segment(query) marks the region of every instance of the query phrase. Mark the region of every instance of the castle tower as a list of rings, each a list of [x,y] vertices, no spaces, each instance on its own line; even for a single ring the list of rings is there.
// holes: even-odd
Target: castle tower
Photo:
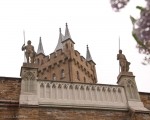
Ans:
[[[74,45],[75,43],[72,39],[70,33],[67,23],[66,22],[65,37],[62,33],[60,28],[59,31],[59,37],[57,45],[53,53],[50,54],[50,56],[46,56],[43,54],[37,54],[36,58],[35,59],[38,64],[38,75],[39,79],[52,80],[62,81],[75,82],[92,83],[96,83],[97,81],[95,66],[95,64],[92,59],[88,48],[87,53],[87,59],[86,59],[82,56],[80,54],[77,50],[74,49]],[[41,42],[39,44],[41,47]],[[38,51],[42,51],[40,50],[38,49]],[[41,52],[39,53],[43,53],[45,52]]]

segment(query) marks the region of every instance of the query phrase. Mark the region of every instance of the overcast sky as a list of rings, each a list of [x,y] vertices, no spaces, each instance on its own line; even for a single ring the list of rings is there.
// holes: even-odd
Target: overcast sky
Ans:
[[[26,41],[30,39],[35,48],[36,52],[38,46],[39,38],[41,35],[44,49],[46,55],[48,55],[54,51],[57,44],[59,32],[59,28],[62,28],[63,35],[65,31],[65,24],[67,21],[70,32],[72,38],[75,43],[75,49],[79,51],[82,56],[86,57],[86,46],[88,43],[92,57],[96,64],[97,75],[98,79],[98,83],[107,84],[116,84],[119,71],[119,63],[116,59],[116,55],[118,54],[119,44],[118,40],[120,35],[121,44],[121,48],[126,56],[127,60],[131,63],[130,67],[130,71],[136,76],[135,78],[139,91],[146,92],[150,91],[150,65],[144,67],[141,63],[144,57],[144,55],[139,54],[136,48],[136,43],[133,39],[131,35],[132,27],[129,17],[130,14],[138,18],[139,11],[135,9],[135,5],[143,5],[145,4],[143,0],[131,0],[128,6],[119,13],[113,12],[111,8],[108,0],[0,0],[0,49],[1,53],[0,68],[0,76],[16,77],[20,77],[20,69],[24,60],[24,52],[21,51],[21,48],[24,42],[23,34],[23,30],[25,30],[25,35]]]

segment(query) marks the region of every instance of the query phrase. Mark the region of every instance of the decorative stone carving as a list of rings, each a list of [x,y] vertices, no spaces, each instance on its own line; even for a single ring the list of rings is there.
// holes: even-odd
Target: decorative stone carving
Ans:
[[[85,108],[83,107],[88,107],[101,109],[105,108],[104,109],[127,109],[125,91],[124,93],[124,88],[120,86],[116,86],[98,85],[93,85],[73,83],[58,82],[52,81],[47,81],[39,80],[38,83],[38,91],[39,105],[44,105],[44,104],[56,106],[60,107],[63,106],[72,107],[70,106]]]
[[[29,67],[22,67],[21,70],[21,79],[22,77],[21,86],[21,92],[19,100],[19,104],[22,105],[38,105],[37,86],[37,68]]]
[[[135,76],[132,76],[134,75],[130,72],[121,72],[118,77],[118,81],[117,83],[122,86],[124,86],[125,91],[128,105],[129,109],[133,111],[149,111],[148,109],[144,107],[143,102],[142,103],[137,89],[137,88],[135,80]]]
[[[24,92],[34,92],[35,90],[35,84],[34,86],[35,81],[35,77],[33,73],[31,72],[27,72],[24,76],[23,78],[24,82]]]

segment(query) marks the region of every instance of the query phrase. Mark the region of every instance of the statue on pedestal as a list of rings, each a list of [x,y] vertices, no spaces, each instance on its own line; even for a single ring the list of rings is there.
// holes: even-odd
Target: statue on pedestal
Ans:
[[[119,60],[119,64],[121,68],[121,72],[128,72],[129,70],[129,68],[130,62],[128,62],[124,54],[122,54],[122,50],[119,50],[119,54],[117,54],[117,60]]]
[[[27,61],[27,63],[34,63],[34,60],[36,53],[34,50],[34,46],[31,45],[31,41],[29,39],[26,46],[24,45],[26,44],[23,44],[22,49],[23,52],[25,49],[25,54]]]

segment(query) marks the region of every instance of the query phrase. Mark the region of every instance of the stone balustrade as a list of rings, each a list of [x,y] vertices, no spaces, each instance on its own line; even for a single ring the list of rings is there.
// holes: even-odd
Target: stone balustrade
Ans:
[[[120,86],[111,85],[95,84],[91,84],[71,83],[54,81],[48,81],[38,80],[38,99],[39,105],[47,106],[68,107],[87,108],[106,109],[119,109],[126,110],[127,108],[127,102],[125,94],[124,88]]]

